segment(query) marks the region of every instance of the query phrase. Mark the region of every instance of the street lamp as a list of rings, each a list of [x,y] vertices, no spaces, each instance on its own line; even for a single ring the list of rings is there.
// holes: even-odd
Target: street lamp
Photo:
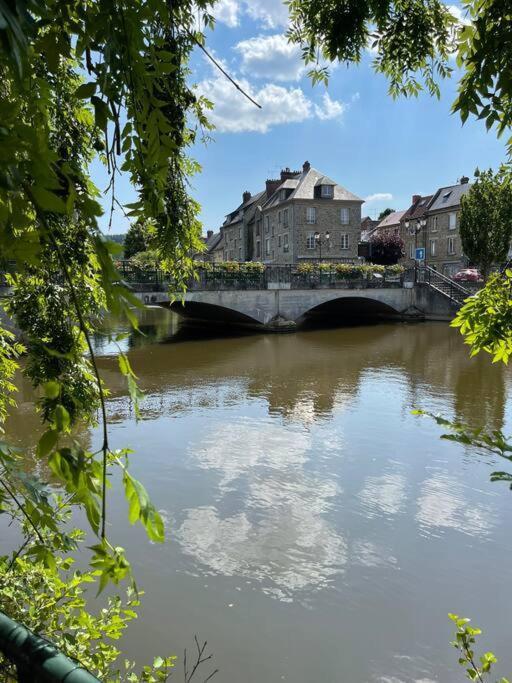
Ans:
[[[414,245],[415,252],[414,256],[415,264],[415,273],[417,273],[418,260],[416,258],[418,246],[418,234],[426,227],[427,223],[427,218],[422,217],[417,219],[414,228],[414,234],[415,238]],[[410,220],[406,220],[404,224],[407,232],[410,234],[409,229],[412,223]],[[424,263],[426,263],[427,246],[425,238],[424,249]]]
[[[315,245],[319,247],[319,259],[321,262],[322,254],[322,245],[325,244],[329,249],[330,234],[327,230],[323,239],[318,231],[314,233]]]

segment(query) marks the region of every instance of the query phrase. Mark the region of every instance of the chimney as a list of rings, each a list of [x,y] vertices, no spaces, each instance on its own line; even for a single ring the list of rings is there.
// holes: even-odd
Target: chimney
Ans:
[[[309,162],[310,161],[305,161],[303,165],[303,172],[306,173],[310,170],[311,166]]]
[[[208,230],[207,233],[207,239],[209,239],[213,236],[214,232],[213,230]]]
[[[460,180],[460,184],[462,185],[470,183],[469,182],[469,178],[466,176],[462,176]]]
[[[269,197],[274,194],[274,193],[280,185],[282,180],[278,179],[267,179],[266,182],[266,190],[267,198],[271,198]]]
[[[252,196],[250,191],[245,191],[243,194],[243,202],[244,204],[248,202],[251,198],[251,196]]]
[[[421,198],[421,195],[414,194],[413,196],[412,194],[412,205],[416,204]]]

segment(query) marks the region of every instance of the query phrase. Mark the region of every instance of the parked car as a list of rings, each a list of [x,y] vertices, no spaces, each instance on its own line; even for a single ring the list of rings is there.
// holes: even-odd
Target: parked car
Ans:
[[[453,280],[461,282],[478,282],[482,280],[482,277],[478,269],[474,268],[467,268],[459,271],[453,276]]]

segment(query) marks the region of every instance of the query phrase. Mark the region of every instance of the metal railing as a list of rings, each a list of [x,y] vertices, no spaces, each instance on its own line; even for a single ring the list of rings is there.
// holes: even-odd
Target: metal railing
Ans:
[[[19,683],[101,683],[98,679],[80,665],[63,654],[48,640],[32,632],[24,626],[13,620],[4,613],[0,611],[0,652],[16,667],[16,676]]]
[[[433,268],[428,266],[418,267],[417,272],[417,282],[426,284],[430,287],[451,300],[455,304],[460,306],[468,297],[472,295],[472,292],[450,278],[440,273]]]
[[[198,267],[195,277],[190,278],[186,287],[193,291],[238,290],[258,290],[275,288],[302,289],[332,288],[343,289],[366,288],[394,288],[403,286],[404,281],[414,281],[414,269],[400,274],[395,274],[387,272],[374,274],[370,273],[356,274],[339,273],[335,263],[329,268],[316,268],[306,271],[296,264],[270,264],[262,268],[253,267],[248,263],[232,269],[220,264],[208,264],[203,267]],[[124,281],[135,289],[146,290],[150,285],[158,291],[172,286],[172,281],[163,271],[139,269],[128,263],[122,263],[119,268]]]

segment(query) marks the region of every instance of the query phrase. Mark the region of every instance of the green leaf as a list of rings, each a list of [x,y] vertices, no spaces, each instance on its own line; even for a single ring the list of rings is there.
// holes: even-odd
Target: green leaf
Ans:
[[[45,432],[40,439],[37,445],[36,449],[36,453],[37,457],[42,458],[47,456],[53,449],[56,445],[59,437],[59,431],[51,429]]]
[[[143,485],[129,474],[125,468],[123,476],[123,482],[125,490],[125,496],[128,502],[129,508],[129,520],[132,525],[137,521],[141,522],[145,528],[148,536],[152,540],[160,543],[164,541],[164,525],[161,516],[151,502],[147,493]]]
[[[97,83],[93,82],[89,82],[81,85],[77,88],[74,94],[76,98],[83,99],[88,99],[93,96],[96,91]]]
[[[64,406],[59,403],[55,408],[53,412],[53,418],[56,425],[57,430],[61,432],[65,431],[69,428],[70,424],[70,417],[68,412]]]
[[[46,398],[53,399],[57,398],[60,393],[60,386],[58,382],[54,381],[50,381],[43,384],[43,388]]]
[[[67,211],[65,203],[58,197],[54,193],[47,190],[40,186],[36,185],[31,188],[32,196],[40,209],[56,213],[66,213]]]

